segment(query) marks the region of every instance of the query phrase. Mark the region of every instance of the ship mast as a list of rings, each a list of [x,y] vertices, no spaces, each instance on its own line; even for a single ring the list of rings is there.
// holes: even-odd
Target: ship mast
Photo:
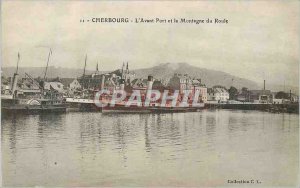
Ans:
[[[18,70],[19,66],[18,67],[20,59],[20,55],[18,51],[18,57],[17,64],[16,73],[14,74],[18,74]]]
[[[83,75],[83,79],[85,77],[86,67],[87,59],[87,55],[86,53],[85,62]]]
[[[17,85],[18,79],[18,66],[20,59],[20,55],[18,51],[18,56],[17,65],[16,72],[14,73],[12,85],[12,91],[11,89],[13,97],[15,98],[16,96]]]
[[[44,76],[44,81],[46,79],[47,71],[50,58],[50,55],[52,55],[52,52],[51,47],[48,55],[47,64]]]
[[[87,55],[86,53],[85,62],[84,69],[82,79],[82,89],[86,88],[85,87],[85,77],[86,69],[87,59]]]

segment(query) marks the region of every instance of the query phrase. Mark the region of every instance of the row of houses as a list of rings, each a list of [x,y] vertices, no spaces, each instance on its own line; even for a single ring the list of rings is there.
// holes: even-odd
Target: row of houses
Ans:
[[[42,85],[43,90],[54,90],[65,95],[73,96],[83,90],[96,90],[105,89],[110,90],[123,89],[129,92],[138,89],[146,92],[149,83],[149,79],[141,78],[136,78],[135,72],[129,71],[128,62],[125,69],[124,63],[122,69],[118,69],[110,73],[100,74],[98,69],[92,75],[84,75],[75,79],[69,78],[57,78],[45,81],[37,79],[33,79],[28,76],[19,80],[17,86],[20,92],[36,94],[39,93]],[[157,90],[163,91],[164,90],[178,90],[181,96],[187,91],[191,93],[200,92],[200,101],[207,103],[226,103],[229,101],[230,97],[229,91],[223,86],[216,86],[209,88],[203,83],[200,78],[192,78],[187,74],[183,74],[175,73],[166,83],[165,80],[152,78],[151,76],[152,81],[151,88]],[[276,100],[275,93],[273,93],[269,90],[241,90],[230,99],[233,100],[243,102],[266,103],[280,103],[280,100]],[[2,78],[2,94],[6,93],[10,91],[10,80]],[[297,95],[293,95],[292,102],[298,101]]]

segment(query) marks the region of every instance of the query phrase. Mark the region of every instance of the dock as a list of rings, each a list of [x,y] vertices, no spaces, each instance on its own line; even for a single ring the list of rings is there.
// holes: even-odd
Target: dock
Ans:
[[[206,109],[227,109],[246,110],[254,110],[271,112],[276,113],[299,113],[299,103],[281,104],[258,104],[254,103],[250,104],[230,104],[222,103],[212,104],[206,103],[205,106]]]

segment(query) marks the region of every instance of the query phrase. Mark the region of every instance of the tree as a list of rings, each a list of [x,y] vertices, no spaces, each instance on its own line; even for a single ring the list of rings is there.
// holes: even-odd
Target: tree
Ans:
[[[245,94],[249,93],[248,92],[248,88],[244,87],[242,89],[242,93]]]
[[[278,91],[280,92],[276,93],[275,98],[278,99],[289,99],[289,94],[282,91]]]
[[[229,93],[229,99],[232,100],[236,99],[236,97],[238,93],[238,90],[234,87],[232,85],[228,91]]]
[[[243,97],[244,95],[245,101],[249,101],[250,99],[250,91],[247,89],[249,88],[243,87],[242,86],[241,93]]]

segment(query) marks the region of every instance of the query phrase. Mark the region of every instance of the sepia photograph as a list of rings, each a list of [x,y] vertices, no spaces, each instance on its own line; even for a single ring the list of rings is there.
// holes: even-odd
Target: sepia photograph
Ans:
[[[295,187],[299,187],[299,112],[300,2],[295,0],[279,1],[122,1],[72,0],[68,1],[48,0],[1,0],[1,7],[1,181],[2,187]]]

